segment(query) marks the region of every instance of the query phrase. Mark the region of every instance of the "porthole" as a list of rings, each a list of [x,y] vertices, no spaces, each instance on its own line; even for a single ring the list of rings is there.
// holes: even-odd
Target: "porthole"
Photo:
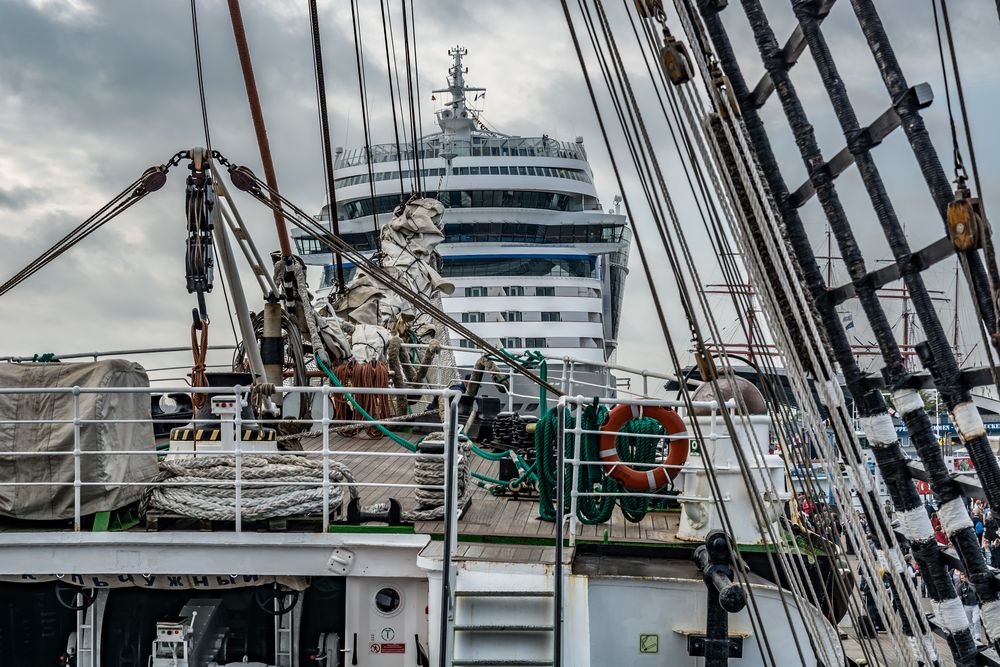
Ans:
[[[377,591],[373,598],[373,605],[376,611],[385,616],[392,616],[398,613],[402,607],[403,603],[402,595],[396,588],[389,586],[384,586]]]

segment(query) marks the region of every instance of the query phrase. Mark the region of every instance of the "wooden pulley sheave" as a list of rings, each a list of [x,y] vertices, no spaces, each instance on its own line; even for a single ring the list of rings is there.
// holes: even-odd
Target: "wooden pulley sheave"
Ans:
[[[673,37],[668,28],[664,25],[663,36],[664,41],[661,50],[660,58],[663,69],[673,85],[678,86],[691,81],[693,70],[690,57],[685,44]]]
[[[723,120],[727,120],[732,116],[738,118],[741,116],[740,109],[729,79],[722,71],[717,62],[713,62],[710,66],[711,84],[711,90],[715,104],[720,116]]]
[[[663,7],[662,0],[635,0],[637,11],[641,17],[645,19],[652,18],[662,20],[665,16],[665,11]]]
[[[956,250],[963,252],[974,250],[982,247],[982,236],[986,223],[980,198],[973,197],[963,178],[959,178],[954,200],[947,205],[947,224],[949,233]]]

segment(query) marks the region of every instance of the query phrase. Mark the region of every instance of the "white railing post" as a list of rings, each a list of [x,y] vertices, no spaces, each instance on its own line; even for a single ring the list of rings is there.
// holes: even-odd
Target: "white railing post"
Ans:
[[[329,510],[329,496],[330,492],[329,471],[330,440],[329,436],[330,420],[330,388],[327,384],[322,389],[323,404],[322,413],[322,452],[323,480],[322,491],[323,513],[322,529],[324,533],[329,532],[330,523]],[[304,401],[308,395],[311,401],[312,394],[302,393],[300,398]]]
[[[239,384],[234,387],[235,395],[235,515],[235,529],[237,533],[242,532],[242,389]],[[211,395],[208,398],[210,405],[211,399]]]
[[[573,457],[571,471],[572,476],[571,483],[569,524],[570,526],[570,546],[575,548],[575,539],[578,526],[578,519],[577,515],[579,492],[578,486],[583,429],[582,428],[582,406],[583,398],[578,396],[576,399],[577,403],[575,411],[576,416],[573,430],[574,442]]]
[[[649,397],[649,387],[648,382],[649,378],[646,370],[645,369],[642,371],[643,393],[643,397]]]
[[[514,404],[514,385],[515,375],[513,367],[508,367],[507,405],[507,412],[514,412],[513,402]]]
[[[453,564],[457,546],[458,534],[458,462],[460,454],[458,443],[457,400],[452,394],[448,393],[440,395],[440,400],[444,401],[445,408],[443,428],[445,479],[443,491],[444,521],[444,539],[442,561],[442,589],[439,645],[440,667],[451,667],[454,647],[455,599],[456,574]]]
[[[74,448],[73,452],[74,458],[74,531],[80,532],[82,520],[81,513],[81,413],[80,396],[81,392],[80,387],[74,386],[72,389],[74,404]]]

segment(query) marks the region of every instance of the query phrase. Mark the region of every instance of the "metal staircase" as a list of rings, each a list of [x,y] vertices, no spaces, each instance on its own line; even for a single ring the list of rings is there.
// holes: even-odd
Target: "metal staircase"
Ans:
[[[497,590],[464,590],[459,588],[455,593],[455,619],[453,628],[455,633],[455,657],[451,664],[455,667],[550,667],[554,665],[554,595],[553,591]]]

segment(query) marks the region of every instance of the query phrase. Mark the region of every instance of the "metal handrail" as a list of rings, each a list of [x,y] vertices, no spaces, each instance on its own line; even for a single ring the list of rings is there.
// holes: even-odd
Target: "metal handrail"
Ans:
[[[0,395],[64,395],[73,397],[73,419],[0,419],[0,424],[73,424],[73,445],[71,450],[3,452],[4,457],[73,457],[73,481],[46,480],[38,482],[0,481],[0,487],[73,487],[73,530],[82,531],[82,492],[84,488],[113,486],[146,488],[164,484],[156,481],[87,481],[81,478],[83,457],[116,455],[133,456],[154,456],[156,451],[115,450],[83,451],[81,433],[84,426],[102,424],[136,424],[162,422],[151,418],[129,419],[83,419],[81,411],[81,395],[180,393],[236,395],[239,404],[242,396],[250,394],[250,388],[237,385],[233,387],[173,387],[169,388],[137,387],[1,387]],[[417,425],[444,429],[448,446],[445,454],[419,454],[424,457],[448,459],[457,457],[457,429],[453,427],[448,435],[448,419],[454,422],[459,391],[447,389],[408,389],[349,387],[299,387],[279,386],[274,389],[283,394],[324,395],[323,411],[321,419],[294,420],[298,423],[322,426],[322,450],[315,452],[277,451],[268,455],[323,458],[323,511],[322,524],[324,533],[330,528],[329,497],[331,485],[349,488],[389,488],[438,490],[447,495],[446,485],[393,483],[370,481],[348,481],[330,482],[330,456],[359,457],[369,456],[413,458],[419,455],[409,452],[369,452],[332,450],[330,446],[330,427],[341,425],[369,426],[374,423],[392,425],[401,422],[333,419],[330,413],[330,396],[348,394],[373,394],[441,397],[445,407],[445,424],[430,421],[406,422],[407,426]],[[242,432],[244,424],[264,425],[272,423],[287,423],[287,420],[261,419],[245,422],[237,410],[234,421],[234,448],[230,453],[235,459],[235,478],[232,482],[235,494],[235,531],[242,532],[242,493],[244,488],[277,487],[317,487],[317,482],[243,480],[242,460],[246,453]],[[171,487],[217,487],[221,483],[217,481],[169,481]],[[168,422],[181,424],[218,423],[219,419],[167,419]],[[454,533],[457,529],[457,512],[445,512],[444,523]]]

